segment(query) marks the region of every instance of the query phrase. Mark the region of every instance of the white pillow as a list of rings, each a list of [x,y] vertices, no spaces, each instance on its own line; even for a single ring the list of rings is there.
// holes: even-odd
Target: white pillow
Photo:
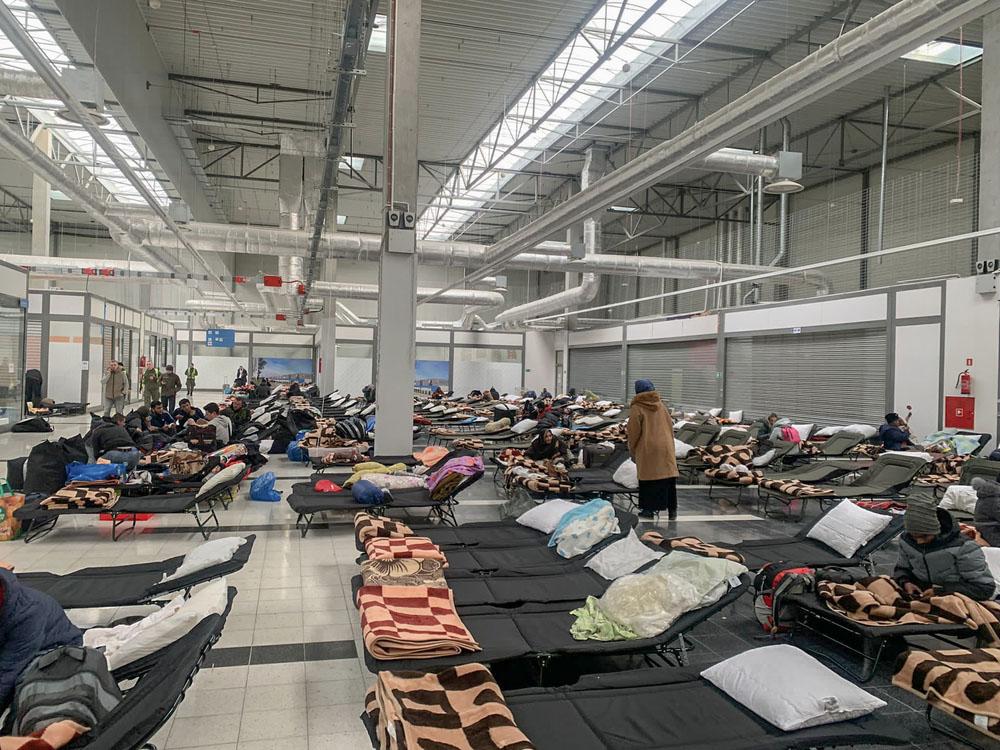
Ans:
[[[109,667],[112,671],[156,652],[183,637],[205,618],[213,614],[220,615],[224,612],[228,602],[226,578],[222,578],[205,585],[187,600],[180,595],[165,606],[136,623],[109,628],[93,628],[84,632],[84,645],[93,648],[103,648]]]
[[[518,422],[509,429],[516,434],[524,434],[534,429],[538,424],[538,420],[525,419]]]
[[[721,414],[722,410],[722,408],[714,408],[708,410],[708,414],[713,417],[717,417]]]
[[[903,456],[920,458],[929,463],[933,462],[935,459],[933,455],[927,452],[913,451],[894,451],[886,450],[880,455],[901,455]]]
[[[611,408],[606,411],[602,412],[602,416],[607,418],[611,418],[616,416],[620,414],[622,410],[618,408]]]
[[[185,555],[180,566],[171,574],[164,576],[163,582],[173,580],[201,571],[214,565],[230,561],[238,549],[247,541],[242,537],[223,537],[207,541],[192,550]]]
[[[955,510],[972,514],[975,512],[975,508],[978,498],[977,492],[972,486],[966,485],[951,485],[947,489],[941,502],[938,507],[945,510]]]
[[[779,644],[749,650],[702,671],[701,676],[735,700],[771,724],[785,731],[790,731],[848,720],[867,715],[887,705],[884,701],[870,694],[836,674],[810,655],[791,645]]]
[[[859,434],[867,439],[873,437],[877,434],[877,428],[871,425],[863,424],[859,423],[845,426],[832,426],[823,428],[816,432],[816,436],[825,437],[829,437],[839,432],[846,431]]]
[[[765,453],[751,460],[751,465],[756,468],[767,466],[774,458],[776,453],[776,449],[771,449]]]
[[[602,409],[610,408],[614,404],[609,400],[602,400],[595,402],[595,408]]]
[[[556,427],[549,430],[554,436],[559,437],[566,431],[566,428]]]
[[[630,489],[638,489],[637,465],[631,459],[627,459],[616,469],[613,475],[613,481],[621,485]]]
[[[587,426],[594,426],[603,423],[605,420],[601,417],[597,415],[588,415],[576,420],[576,424]]]
[[[634,572],[647,564],[663,557],[666,553],[661,550],[655,550],[641,542],[632,529],[627,536],[607,546],[595,555],[586,563],[586,567],[592,569],[607,580],[613,580]]]
[[[571,510],[580,507],[576,503],[559,499],[553,499],[538,505],[522,514],[516,519],[517,523],[537,530],[546,534],[552,534],[562,517]]]
[[[728,414],[728,419],[735,422],[742,422],[744,413],[743,410],[738,410],[734,411],[730,411]]]
[[[209,495],[219,486],[243,475],[246,471],[246,467],[244,463],[240,462],[235,462],[208,477],[203,483],[197,493],[195,498],[200,499]]]
[[[690,420],[680,420],[673,423],[674,430],[678,430],[684,426],[691,423]]]
[[[367,416],[374,412],[376,408],[376,404],[371,404],[364,408],[363,408],[359,414],[361,416]]]
[[[690,452],[695,447],[675,438],[674,440],[675,450],[675,458],[686,458]]]
[[[799,434],[801,441],[806,441],[810,436],[815,425],[812,423],[807,424],[793,424],[791,425]]]
[[[888,526],[892,519],[889,515],[876,513],[859,507],[849,500],[843,500],[823,516],[819,520],[808,532],[807,537],[824,543],[845,557],[850,558],[862,547]]]
[[[1000,547],[981,547],[990,571],[997,584],[997,591],[1000,591]]]

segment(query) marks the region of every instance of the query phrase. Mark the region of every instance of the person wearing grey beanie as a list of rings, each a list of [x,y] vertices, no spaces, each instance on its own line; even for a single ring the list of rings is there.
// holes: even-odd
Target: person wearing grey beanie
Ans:
[[[972,487],[976,490],[977,498],[975,506],[973,524],[985,541],[992,547],[1000,547],[1000,484],[994,481],[978,477],[972,480]]]
[[[898,559],[892,576],[909,596],[916,598],[927,596],[932,590],[938,594],[961,594],[977,601],[985,601],[994,598],[997,587],[980,546],[963,535],[950,513],[935,507],[935,500],[928,498],[910,498],[904,516],[905,533],[900,537]]]

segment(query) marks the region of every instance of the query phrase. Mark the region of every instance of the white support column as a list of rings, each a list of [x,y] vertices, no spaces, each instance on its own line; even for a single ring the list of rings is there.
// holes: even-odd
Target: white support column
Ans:
[[[35,256],[50,256],[51,214],[50,185],[36,173],[33,173],[32,182],[31,212],[32,225],[31,254]],[[46,126],[39,126],[33,134],[32,139],[38,149],[47,156],[51,156],[51,131]]]
[[[982,73],[979,151],[979,178],[978,211],[980,230],[1000,226],[1000,10],[982,17],[983,33],[983,56],[979,67]],[[1000,258],[1000,239],[995,235],[978,239],[978,260],[984,260]],[[972,393],[1000,409],[1000,393],[977,393],[974,385]],[[996,340],[997,332],[984,326],[982,333],[984,338],[991,336]],[[956,363],[945,363],[945,370],[956,367]],[[1000,415],[998,417],[996,435],[1000,435]],[[992,319],[995,324],[995,313]]]
[[[321,366],[317,379],[317,384],[320,389],[321,395],[326,395],[334,391],[336,360],[336,299],[327,296],[319,327],[317,341]],[[335,281],[337,260],[328,259],[323,262],[323,269],[322,278],[327,281]]]
[[[411,453],[413,441],[412,430],[416,311],[416,229],[391,229],[386,225],[379,267],[378,331],[375,374],[377,398],[375,452],[381,455],[397,455]],[[385,204],[387,209],[417,212],[417,150],[418,95],[421,0],[390,0],[388,11],[387,66],[386,154]]]

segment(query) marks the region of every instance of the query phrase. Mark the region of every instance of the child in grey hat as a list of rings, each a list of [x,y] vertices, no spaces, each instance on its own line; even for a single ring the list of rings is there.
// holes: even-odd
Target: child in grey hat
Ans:
[[[940,594],[960,593],[978,601],[991,600],[996,593],[996,583],[990,571],[981,547],[960,533],[959,527],[949,512],[937,508],[935,500],[928,498],[913,498],[908,500],[904,518],[905,533],[900,538],[899,555],[893,576],[910,596],[919,597],[927,595],[931,589]]]

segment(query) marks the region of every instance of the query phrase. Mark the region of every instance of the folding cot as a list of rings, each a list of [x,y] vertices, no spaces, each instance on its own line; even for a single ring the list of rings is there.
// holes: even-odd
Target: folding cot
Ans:
[[[766,513],[769,500],[774,500],[789,508],[796,498],[801,501],[798,519],[802,519],[808,499],[812,497],[819,501],[821,507],[830,502],[845,498],[885,497],[897,495],[912,483],[917,474],[926,467],[926,460],[918,456],[908,456],[904,454],[886,454],[879,457],[871,467],[863,472],[850,483],[835,487],[823,487],[827,492],[822,495],[788,495],[778,489],[758,484],[758,493]]]
[[[718,433],[712,444],[731,448],[747,445],[750,439],[749,431],[736,429],[728,429]],[[698,473],[709,467],[700,454],[694,454],[678,460],[677,465],[680,474],[690,479],[695,477]]]
[[[412,454],[398,455],[370,455],[370,451],[368,455],[364,455],[362,460],[381,463],[388,466],[398,463],[402,463],[410,467],[419,465],[420,462],[414,458]],[[353,473],[349,464],[324,464],[321,458],[310,458],[313,469],[320,473],[328,471],[341,471]]]
[[[818,445],[818,452],[810,456],[802,456],[807,459],[819,457],[820,458],[840,458],[848,455],[850,450],[856,447],[866,439],[863,434],[852,432],[840,431],[831,436],[826,440]]]
[[[576,666],[584,664],[586,659],[630,655],[672,655],[681,666],[687,662],[687,646],[684,635],[734,602],[750,587],[749,575],[742,575],[738,586],[733,586],[715,603],[684,613],[666,630],[656,637],[617,641],[574,640],[570,631],[575,619],[570,611],[584,604],[583,599],[572,602],[534,603],[514,608],[485,605],[457,608],[458,615],[482,650],[453,656],[427,659],[405,659],[383,660],[373,658],[366,648],[364,658],[367,668],[373,672],[386,669],[427,672],[472,662],[490,664],[517,661],[534,667],[537,683],[544,684],[546,667],[554,660],[566,658]]]
[[[574,483],[585,482],[591,483],[596,482],[611,481],[615,471],[629,458],[628,446],[624,443],[617,443],[611,453],[601,462],[590,467],[581,469],[570,469],[568,473],[570,481]]]
[[[23,523],[24,542],[28,543],[50,532],[62,516],[108,514],[112,523],[112,540],[117,541],[120,537],[119,528],[131,522],[131,530],[135,530],[136,514],[168,515],[173,514],[189,514],[194,518],[199,531],[205,539],[220,526],[215,509],[216,502],[221,502],[224,508],[228,508],[230,491],[238,487],[243,478],[243,474],[195,491],[136,497],[121,497],[111,508],[75,508],[53,509],[42,506],[40,500],[29,503],[14,511],[14,516]]]
[[[958,485],[971,485],[973,478],[981,478],[996,481],[1000,478],[1000,462],[980,457],[971,457],[962,466]],[[943,492],[950,485],[944,484],[938,484],[934,486],[935,495]]]
[[[123,689],[124,699],[100,723],[68,746],[76,750],[132,750],[136,748],[150,747],[147,742],[169,719],[180,704],[213,644],[219,640],[237,589],[229,587],[229,604],[223,614],[206,617],[187,634],[168,646],[114,672],[113,677],[120,682],[135,680],[133,684]]]
[[[730,542],[715,542],[720,546],[732,548],[743,557],[748,568],[752,570],[758,569],[768,563],[782,561],[795,561],[811,567],[845,566],[864,565],[872,570],[871,556],[903,532],[903,518],[901,514],[891,514],[890,524],[866,544],[859,548],[852,557],[846,558],[819,540],[808,538],[808,533],[820,521],[820,517],[801,529],[794,536],[756,540],[745,540],[734,544]]]
[[[890,642],[916,636],[933,637],[953,643],[950,638],[976,638],[976,632],[962,624],[935,623],[929,624],[870,625],[853,620],[841,613],[829,608],[815,591],[804,594],[790,595],[783,601],[797,610],[796,627],[802,627],[821,635],[858,654],[862,660],[861,671],[854,671],[843,662],[823,653],[822,658],[834,662],[838,668],[864,682],[872,678],[877,668],[884,650]],[[851,648],[845,640],[834,637],[834,633],[842,634],[849,638],[860,641],[860,649]]]
[[[904,727],[891,718],[876,715],[788,732],[773,726],[700,677],[697,670],[659,668],[590,675],[585,675],[571,686],[504,691],[504,697],[517,725],[537,750],[559,750],[570,747],[580,750],[602,750],[613,747],[635,750],[689,750],[696,747],[716,750],[779,750],[833,746],[909,745]]]
[[[249,535],[229,561],[215,564],[200,571],[169,581],[161,580],[176,570],[183,560],[182,556],[155,562],[119,566],[85,568],[61,575],[45,572],[16,572],[19,582],[52,596],[64,609],[125,606],[161,603],[178,592],[187,592],[194,586],[240,571],[248,561],[255,541],[255,535]]]
[[[483,476],[483,471],[463,478],[447,496],[442,498],[433,498],[430,491],[422,487],[389,491],[385,491],[382,505],[360,505],[354,499],[350,491],[330,492],[321,492],[314,490],[312,482],[294,484],[286,501],[297,514],[296,525],[302,537],[308,533],[316,513],[340,511],[356,512],[363,509],[380,515],[389,509],[404,510],[428,508],[428,517],[435,516],[443,523],[455,525],[454,507],[457,503],[457,496]]]

